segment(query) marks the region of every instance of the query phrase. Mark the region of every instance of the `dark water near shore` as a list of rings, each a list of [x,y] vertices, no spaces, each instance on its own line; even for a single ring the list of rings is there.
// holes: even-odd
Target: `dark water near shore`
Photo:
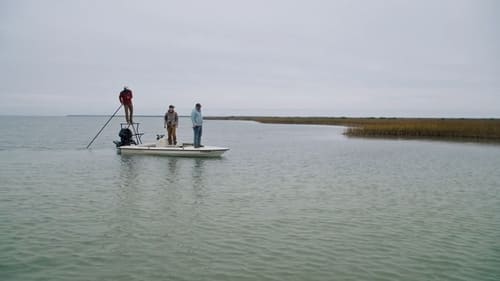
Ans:
[[[108,118],[100,117],[0,117],[1,140],[0,145],[0,280],[500,280],[500,145],[430,141],[365,139],[347,138],[342,135],[344,128],[331,126],[272,125],[238,121],[205,121],[202,143],[231,147],[221,159],[199,159],[116,155],[112,141],[117,139],[120,119],[113,120],[88,151],[85,147]],[[152,140],[156,134],[164,133],[161,118],[137,118],[146,134],[142,140]],[[187,119],[182,118],[178,135],[181,142],[191,142],[192,134]]]

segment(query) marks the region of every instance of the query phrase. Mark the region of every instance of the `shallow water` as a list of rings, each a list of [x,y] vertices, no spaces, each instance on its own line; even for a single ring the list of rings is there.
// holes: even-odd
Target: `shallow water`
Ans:
[[[409,140],[360,139],[343,137],[343,127],[324,126],[276,125],[237,121],[205,121],[202,143],[231,147],[221,159],[199,159],[146,156],[123,156],[116,154],[112,140],[118,139],[119,120],[114,118],[88,151],[87,145],[108,118],[102,117],[0,117],[0,128],[3,133],[0,145],[0,280],[500,280],[500,246],[500,145]],[[161,118],[137,118],[146,134],[142,140],[153,140],[156,134],[164,134]],[[182,118],[178,134],[180,142],[191,142],[192,134],[187,119]]]

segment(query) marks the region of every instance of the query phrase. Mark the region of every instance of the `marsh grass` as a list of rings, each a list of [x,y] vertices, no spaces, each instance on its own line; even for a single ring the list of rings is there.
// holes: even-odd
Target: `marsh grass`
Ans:
[[[456,139],[495,141],[500,141],[500,119],[448,119],[426,118],[359,118],[337,117],[244,117],[230,116],[232,117],[210,117],[206,119],[231,120],[244,120],[255,121],[265,123],[292,124],[332,125],[348,126],[344,134],[353,137],[388,137],[411,138]]]
[[[397,119],[388,121],[386,120],[375,123],[364,124],[348,128],[345,133],[347,136],[375,136],[412,137],[447,138],[478,139],[477,140],[500,140],[500,120],[469,119]]]

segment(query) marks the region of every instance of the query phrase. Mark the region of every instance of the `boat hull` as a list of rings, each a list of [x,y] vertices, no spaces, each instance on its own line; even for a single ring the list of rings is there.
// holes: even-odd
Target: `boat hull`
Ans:
[[[156,155],[161,156],[184,157],[219,157],[225,152],[230,149],[226,148],[213,146],[206,146],[198,148],[195,148],[191,145],[180,145],[176,146],[172,145],[166,146],[157,146],[157,144],[142,144],[138,145],[133,145],[121,146],[117,148],[120,153],[126,155]]]

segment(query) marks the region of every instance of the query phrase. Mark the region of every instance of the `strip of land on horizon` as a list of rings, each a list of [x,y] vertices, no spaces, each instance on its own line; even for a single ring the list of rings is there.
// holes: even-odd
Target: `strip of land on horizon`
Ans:
[[[330,125],[343,126],[348,127],[344,133],[345,135],[355,137],[388,137],[411,138],[454,139],[477,141],[489,141],[500,142],[500,119],[492,118],[482,118],[478,119],[470,118],[389,118],[381,117],[377,118],[373,117],[366,118],[338,117],[283,117],[261,116],[211,116],[204,119],[213,120],[239,120],[254,121],[263,123],[282,124]]]

